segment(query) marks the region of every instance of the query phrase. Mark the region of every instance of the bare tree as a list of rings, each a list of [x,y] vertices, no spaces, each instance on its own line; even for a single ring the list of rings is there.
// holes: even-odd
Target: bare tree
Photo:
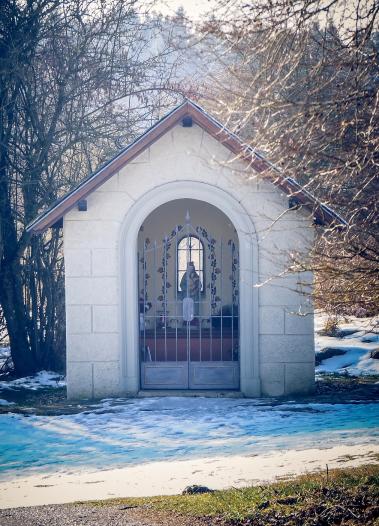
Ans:
[[[278,0],[253,3],[230,0],[219,0],[217,12],[202,25],[201,31],[205,38],[214,37],[214,43],[210,51],[222,69],[222,75],[214,76],[210,98],[205,102],[221,115],[249,143],[263,151],[287,176],[294,178],[347,220],[347,227],[319,229],[317,241],[312,257],[301,261],[294,257],[290,270],[313,269],[316,277],[315,296],[318,305],[337,313],[376,313],[379,304],[378,269],[379,257],[378,234],[378,105],[379,101],[378,86],[379,45],[378,22],[379,4],[374,1],[365,2],[342,0],[297,0],[291,3]]]
[[[159,19],[150,16],[149,7],[136,0],[100,2],[93,0],[4,0],[1,7],[0,24],[0,304],[5,319],[16,373],[20,375],[28,374],[42,367],[63,366],[64,329],[63,276],[64,270],[59,229],[32,240],[24,228],[37,214],[80,179],[128,142],[154,119],[157,109],[166,104],[167,71],[173,68],[170,51],[162,37]]]

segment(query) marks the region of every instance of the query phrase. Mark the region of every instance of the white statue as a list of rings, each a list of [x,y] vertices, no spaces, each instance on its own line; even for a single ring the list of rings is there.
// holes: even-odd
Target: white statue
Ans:
[[[198,316],[199,312],[199,303],[200,299],[201,283],[199,275],[196,271],[194,263],[192,261],[187,263],[187,268],[182,278],[180,283],[180,287],[182,292],[182,299],[189,298],[193,299],[194,305],[194,309],[193,316]]]

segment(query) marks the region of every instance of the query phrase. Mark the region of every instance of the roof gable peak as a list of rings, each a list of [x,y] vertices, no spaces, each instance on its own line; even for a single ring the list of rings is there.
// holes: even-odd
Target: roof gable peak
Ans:
[[[249,145],[245,143],[234,133],[229,130],[199,105],[190,99],[184,99],[182,103],[177,106],[113,158],[87,177],[63,197],[52,205],[27,226],[27,232],[40,233],[53,225],[81,200],[85,198],[126,165],[134,159],[180,122],[186,117],[191,117],[192,121],[229,149],[236,157],[244,160],[256,172],[263,173],[276,186],[289,195],[295,198],[299,203],[312,209],[319,223],[337,223],[345,226],[345,221],[332,210],[320,202],[293,179],[283,175],[280,170],[267,160],[264,156]]]

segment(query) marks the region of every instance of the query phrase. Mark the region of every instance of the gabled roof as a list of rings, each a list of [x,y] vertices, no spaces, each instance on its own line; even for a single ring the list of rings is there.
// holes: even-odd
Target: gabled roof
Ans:
[[[69,192],[43,212],[26,227],[28,232],[39,233],[54,225],[73,207],[115,174],[186,117],[191,117],[193,121],[237,156],[247,162],[251,168],[269,180],[288,195],[294,198],[296,202],[309,208],[314,214],[316,221],[321,224],[334,224],[340,226],[347,224],[340,216],[327,206],[323,204],[292,178],[286,176],[260,153],[250,146],[244,143],[238,136],[227,129],[198,105],[190,100],[186,100],[170,112],[124,149],[120,153],[82,181]]]

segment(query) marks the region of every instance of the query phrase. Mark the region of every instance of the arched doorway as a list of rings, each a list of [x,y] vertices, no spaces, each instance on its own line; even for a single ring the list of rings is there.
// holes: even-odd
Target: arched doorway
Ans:
[[[239,389],[240,378],[239,297],[239,244],[237,232],[228,217],[213,205],[195,199],[176,199],[158,206],[144,221],[138,234],[138,293],[140,384],[142,389]]]
[[[139,296],[138,287],[138,239],[140,228],[148,216],[162,205],[174,200],[187,199],[197,200],[213,206],[224,213],[237,230],[239,245],[239,297],[240,310],[239,314],[240,372],[240,392],[246,396],[260,396],[259,355],[259,343],[258,314],[259,302],[258,289],[252,285],[258,280],[259,248],[253,222],[242,204],[226,190],[208,183],[190,180],[171,182],[159,185],[146,192],[137,199],[125,217],[120,231],[119,272],[121,343],[122,355],[121,381],[126,393],[137,393],[141,388],[140,376],[139,331],[140,325],[138,303]]]

